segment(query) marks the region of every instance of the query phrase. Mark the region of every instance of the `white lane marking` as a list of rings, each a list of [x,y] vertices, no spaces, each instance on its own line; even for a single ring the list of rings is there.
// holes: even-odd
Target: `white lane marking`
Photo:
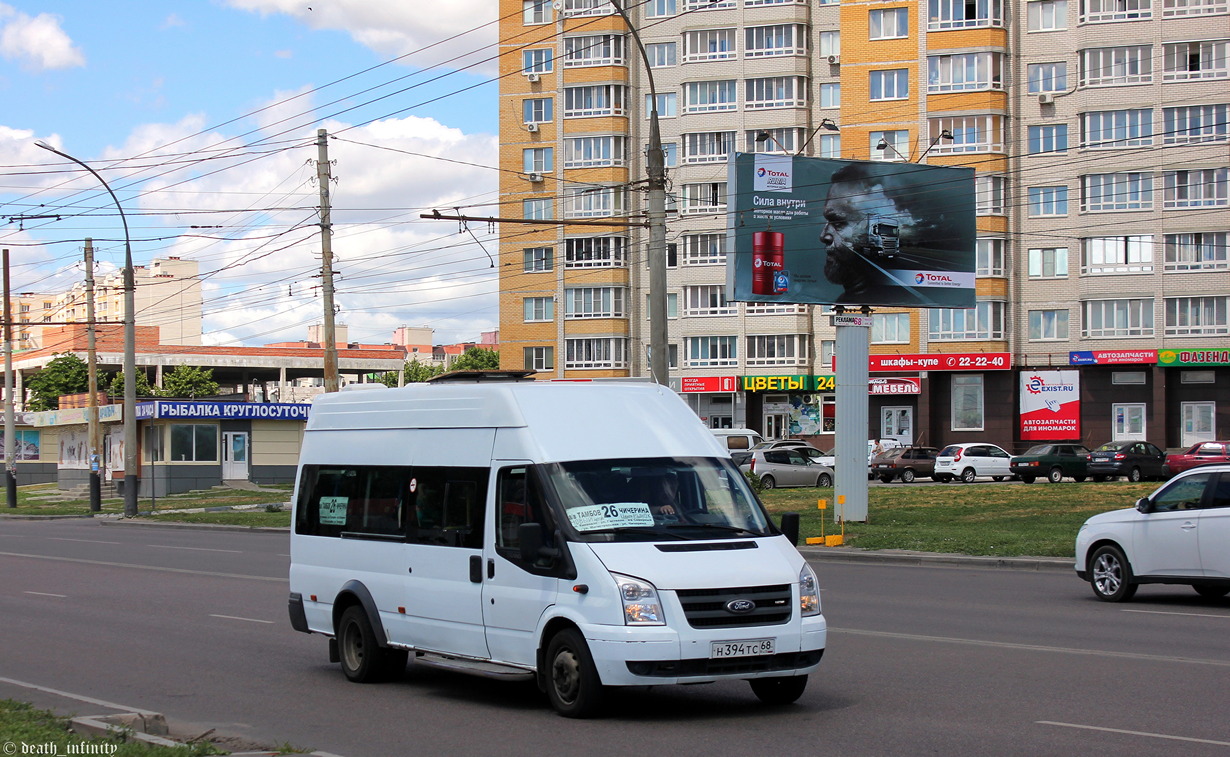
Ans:
[[[88,543],[105,544],[117,545],[121,542],[110,541],[79,539],[59,537],[46,537],[50,540],[56,540],[74,542]]]
[[[1193,613],[1166,611],[1156,611],[1132,609],[1121,609],[1122,612],[1145,614],[1154,614],[1179,616],[1200,617],[1216,618],[1221,619],[1230,619],[1230,615],[1219,615],[1204,613]]]
[[[236,616],[213,614],[208,615],[215,618],[235,620],[267,624],[272,624],[275,622],[265,620],[255,619]]]
[[[146,545],[146,546],[155,548],[178,549],[183,550],[204,551],[240,554],[242,551],[235,550],[190,547],[182,546],[160,545],[152,545]]]
[[[52,593],[39,592],[31,591],[24,591],[23,593],[32,595],[41,596],[60,598],[67,598],[67,595]]]
[[[1230,742],[1172,735],[1104,727],[1048,721],[1035,721],[1036,724],[1113,733],[1187,742],[1225,746],[1230,746]]]
[[[1230,660],[1218,660],[1156,655],[1137,653],[1047,646],[950,637],[944,637],[851,629],[844,629],[829,627],[829,632],[897,639],[959,644],[997,648],[1114,658],[1173,663],[1184,663],[1222,667],[1230,667]]]
[[[6,556],[69,562],[82,564],[86,564],[185,574],[194,575],[278,582],[288,582],[288,577],[276,577],[260,576],[209,571],[204,571],[104,561],[21,553],[0,552],[0,556]]]
[[[0,682],[56,695],[95,705],[126,712],[149,712],[143,708],[132,707],[59,690],[13,679],[0,677]]]

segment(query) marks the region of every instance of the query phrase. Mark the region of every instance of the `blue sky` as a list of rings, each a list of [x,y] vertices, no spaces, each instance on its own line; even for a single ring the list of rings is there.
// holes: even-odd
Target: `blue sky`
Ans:
[[[204,343],[251,344],[304,338],[315,308],[320,235],[313,233],[315,131],[322,126],[340,138],[330,143],[339,303],[352,340],[384,343],[398,324],[434,326],[437,342],[467,341],[496,326],[495,279],[485,253],[451,224],[420,222],[424,209],[493,202],[496,188],[495,142],[496,90],[492,77],[495,5],[492,0],[451,0],[425,19],[417,3],[372,3],[365,0],[261,0],[76,2],[0,0],[0,245],[11,246],[17,290],[55,290],[80,279],[81,239],[95,237],[103,271],[122,263],[122,227],[97,182],[33,143],[43,140],[102,171],[128,213],[135,263],[173,254],[200,261],[205,289]],[[497,243],[484,227],[473,230],[492,254]],[[60,213],[60,220],[22,220],[23,215]],[[434,154],[473,165],[431,160]],[[205,235],[192,226],[218,227]]]

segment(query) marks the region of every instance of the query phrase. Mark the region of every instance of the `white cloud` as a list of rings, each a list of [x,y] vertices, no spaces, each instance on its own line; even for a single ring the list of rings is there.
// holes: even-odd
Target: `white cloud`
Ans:
[[[25,69],[36,71],[50,70],[85,66],[85,56],[60,26],[61,18],[52,14],[42,13],[36,16],[30,16],[15,9],[11,6],[0,3],[0,55],[9,60],[18,60]]]

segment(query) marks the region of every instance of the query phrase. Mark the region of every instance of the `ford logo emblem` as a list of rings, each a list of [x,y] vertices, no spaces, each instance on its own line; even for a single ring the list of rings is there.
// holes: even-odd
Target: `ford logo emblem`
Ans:
[[[726,603],[725,609],[734,614],[743,614],[751,612],[756,609],[756,603],[748,599],[735,599]]]

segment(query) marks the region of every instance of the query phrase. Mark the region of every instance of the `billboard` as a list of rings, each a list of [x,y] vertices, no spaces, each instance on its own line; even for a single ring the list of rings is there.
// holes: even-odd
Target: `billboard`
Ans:
[[[1020,399],[1020,428],[1022,440],[1049,440],[1080,439],[1080,371],[1023,371],[1020,375],[1021,384]]]
[[[975,222],[974,169],[885,162],[838,160],[795,156],[736,153],[729,165],[727,299],[733,301],[921,307],[969,308],[975,305]]]

